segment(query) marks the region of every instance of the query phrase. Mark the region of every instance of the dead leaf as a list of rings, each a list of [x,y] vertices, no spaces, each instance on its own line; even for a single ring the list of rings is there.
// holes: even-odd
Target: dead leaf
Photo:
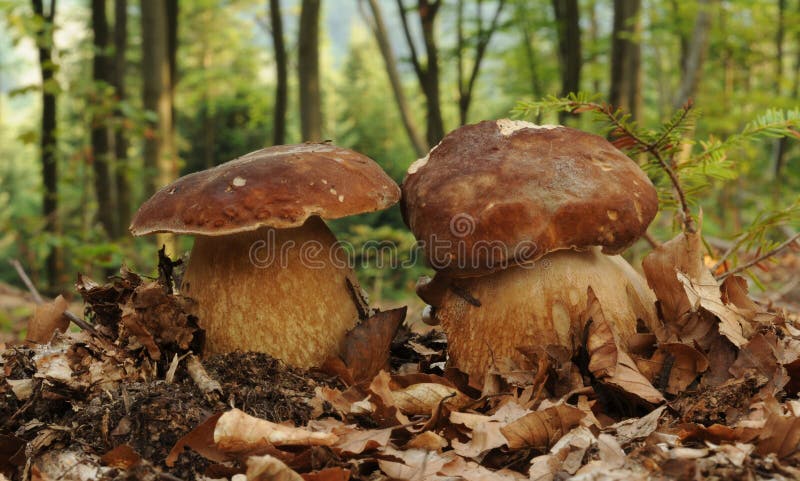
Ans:
[[[611,324],[606,320],[600,304],[590,286],[587,293],[588,301],[583,323],[586,327],[586,346],[589,356],[589,363],[588,368],[599,382],[612,386],[638,399],[651,404],[657,404],[664,401],[663,397],[639,371],[634,361],[620,348]]]
[[[702,273],[708,271],[702,259],[702,239],[699,233],[682,233],[657,247],[643,259],[642,266],[648,283],[653,290],[660,304],[660,309],[668,325],[673,324],[691,309],[691,304],[682,285],[677,278],[676,273],[680,272],[694,279],[701,279]]]
[[[56,330],[63,332],[68,331],[70,320],[63,314],[68,308],[68,303],[61,294],[52,301],[37,306],[32,316],[28,322],[26,339],[31,342],[42,344],[48,343]]]
[[[251,416],[238,409],[233,409],[220,416],[214,429],[213,438],[216,445],[221,451],[231,453],[240,453],[255,452],[267,446],[282,446],[286,445],[295,446],[333,446],[339,439],[334,433],[314,432],[306,429],[278,424]]]
[[[453,409],[456,410],[473,402],[473,400],[459,391],[455,388],[436,383],[417,383],[402,389],[392,391],[392,396],[397,407],[406,414],[411,415],[430,415],[433,410],[442,402],[443,402]]]
[[[660,417],[662,416],[667,407],[661,406],[643,417],[639,418],[633,418],[621,421],[606,428],[604,431],[608,432],[615,433],[617,441],[623,446],[625,446],[632,442],[646,438],[657,429]]]
[[[331,446],[337,451],[346,454],[360,454],[366,451],[386,447],[389,443],[393,428],[376,429],[368,430],[360,429],[354,426],[344,426],[334,430],[339,439]]]
[[[247,472],[246,470],[247,481],[303,481],[302,477],[280,460],[270,455],[265,455],[261,456],[250,456],[247,460]]]
[[[338,467],[332,467],[309,473],[300,474],[304,481],[349,481],[351,475],[351,471]]]
[[[466,481],[521,481],[529,479],[520,473],[507,469],[503,469],[495,471],[486,468],[475,462],[465,460],[464,458],[456,457],[441,468],[438,474],[445,476],[449,476],[455,479]]]
[[[394,480],[407,481],[444,481],[445,477],[436,475],[446,464],[455,458],[454,452],[439,453],[432,451],[414,449],[401,451],[391,448],[383,450],[383,454],[402,460],[398,462],[382,459],[378,460],[379,467],[385,474]]]
[[[751,334],[752,328],[744,317],[734,309],[722,302],[722,296],[719,285],[709,271],[705,270],[700,278],[692,278],[681,272],[677,272],[677,277],[684,287],[688,299],[693,312],[701,307],[719,318],[718,330],[738,348],[747,342],[746,335]]]
[[[358,325],[347,334],[345,339],[341,357],[345,365],[352,374],[352,378],[356,384],[371,380],[379,371],[385,367],[389,355],[391,342],[397,330],[405,318],[407,307],[378,312]]]
[[[170,451],[164,463],[169,467],[173,467],[175,463],[185,447],[189,447],[207,459],[218,462],[228,461],[229,457],[226,453],[219,449],[214,441],[214,432],[217,422],[223,413],[218,413],[211,416],[196,427],[191,431],[179,439]]]
[[[451,412],[449,418],[451,423],[464,425],[471,430],[469,442],[464,443],[455,438],[451,442],[454,450],[458,455],[469,458],[478,458],[488,451],[506,444],[508,440],[500,430],[504,427],[531,412],[515,403],[507,403],[501,406],[492,416],[471,413]]]
[[[501,428],[500,431],[507,440],[507,445],[512,449],[532,448],[543,451],[547,450],[565,434],[578,425],[585,415],[580,409],[563,404],[527,414]]]
[[[103,465],[122,469],[129,469],[141,462],[142,458],[132,447],[126,444],[122,444],[109,451],[100,458]]]
[[[431,451],[438,451],[448,446],[448,442],[446,439],[432,431],[425,431],[413,437],[409,442],[405,444],[404,449],[421,449]]]
[[[650,359],[637,358],[636,363],[641,373],[652,382],[658,382],[659,386],[669,393],[675,395],[683,391],[697,379],[699,375],[708,369],[709,363],[705,355],[690,345],[679,343],[665,343],[660,345]]]

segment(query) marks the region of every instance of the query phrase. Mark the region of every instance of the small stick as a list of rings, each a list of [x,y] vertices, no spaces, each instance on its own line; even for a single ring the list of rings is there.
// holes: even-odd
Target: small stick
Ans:
[[[204,394],[208,395],[213,392],[222,393],[222,387],[219,382],[212,378],[205,369],[195,354],[190,354],[187,358],[187,370],[191,378]]]
[[[33,284],[31,280],[28,276],[21,264],[17,259],[12,259],[8,261],[14,268],[21,279],[26,286],[33,297],[36,304],[40,305],[44,303],[44,301],[41,295]]]
[[[655,238],[647,231],[645,231],[645,232],[642,236],[643,239],[648,242],[653,249],[658,249],[663,244]]]
[[[775,248],[764,254],[730,271],[724,273],[717,277],[717,281],[721,281],[730,276],[744,271],[768,258],[773,256],[800,240],[800,234],[799,232]]]
[[[18,260],[12,258],[9,262],[14,268],[23,282],[26,286],[31,294],[34,298],[34,302],[38,305],[42,305],[45,301],[39,292],[33,284],[31,280]],[[89,332],[96,337],[101,337],[100,333],[90,324],[73,313],[67,310],[62,314],[81,329]]]

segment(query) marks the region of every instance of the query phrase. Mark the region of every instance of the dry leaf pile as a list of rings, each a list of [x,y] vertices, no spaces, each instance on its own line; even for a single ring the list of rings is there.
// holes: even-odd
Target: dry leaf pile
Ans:
[[[744,279],[731,276],[719,284],[702,262],[701,238],[696,234],[683,234],[656,249],[644,262],[646,276],[658,299],[660,324],[621,342],[592,292],[583,320],[580,346],[522,346],[525,362],[496,359],[480,391],[469,385],[464,374],[446,367],[446,342],[437,330],[421,336],[401,327],[404,310],[377,312],[349,334],[342,358],[330,359],[318,373],[291,369],[263,354],[235,353],[198,361],[203,339],[188,301],[127,271],[103,287],[83,277],[77,284],[96,332],[60,332],[64,325],[56,305],[33,317],[37,341],[8,348],[2,355],[0,383],[0,479],[197,479],[262,480],[492,480],[800,479],[800,330],[789,317],[750,300]]]

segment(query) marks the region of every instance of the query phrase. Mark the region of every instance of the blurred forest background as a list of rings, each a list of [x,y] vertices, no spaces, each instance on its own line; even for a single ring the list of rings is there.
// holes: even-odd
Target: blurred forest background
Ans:
[[[126,230],[132,213],[156,189],[180,175],[204,169],[268,145],[328,139],[371,156],[400,183],[407,166],[459,124],[509,116],[518,102],[581,91],[600,94],[604,100],[626,109],[641,126],[657,126],[691,98],[702,116],[693,128],[698,139],[725,138],[770,108],[797,109],[800,103],[800,0],[176,0],[0,0],[0,281],[22,285],[7,259],[19,259],[39,287],[52,293],[69,288],[78,271],[102,278],[125,264],[140,272],[153,272],[156,255],[155,239],[133,239]],[[704,210],[704,233],[723,248],[765,211],[800,212],[800,141],[792,136],[739,145],[728,153],[724,171],[709,177],[707,188],[693,198]],[[333,222],[337,236],[357,246],[370,239],[387,239],[399,243],[401,256],[407,256],[414,241],[396,209]],[[389,302],[407,297],[423,268],[392,271],[373,266],[360,273],[373,299]],[[544,123],[563,123],[598,132],[589,118],[560,113],[540,113],[528,119]],[[766,235],[778,242],[800,228],[797,216],[786,215]],[[650,234],[664,241],[676,231],[671,214],[658,218]],[[188,252],[192,238],[181,238],[181,249]]]

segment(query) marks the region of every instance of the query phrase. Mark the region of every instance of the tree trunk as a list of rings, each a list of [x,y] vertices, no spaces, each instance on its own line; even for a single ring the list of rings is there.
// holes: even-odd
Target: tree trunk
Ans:
[[[673,104],[673,108],[678,109],[696,95],[702,74],[702,68],[708,50],[711,16],[709,0],[697,0],[698,11],[695,21],[691,38],[686,45],[684,57],[682,64],[682,77],[679,92]]]
[[[407,18],[407,10],[402,0],[396,0],[405,38],[410,52],[410,59],[426,101],[426,138],[429,148],[439,142],[444,135],[444,128],[440,105],[439,84],[438,50],[435,39],[435,23],[436,15],[441,4],[441,0],[437,0],[432,3],[428,0],[418,0],[418,6],[417,10],[420,20],[427,57],[424,67],[419,57]]]
[[[42,80],[42,109],[40,147],[43,183],[44,188],[42,201],[43,215],[45,222],[44,230],[50,235],[55,237],[60,235],[61,227],[58,212],[58,178],[56,116],[56,94],[52,53],[54,19],[56,11],[56,0],[51,0],[49,11],[45,12],[43,0],[32,0],[33,9],[36,16],[42,19],[41,27],[36,32],[40,69]],[[55,287],[59,281],[59,275],[63,267],[61,251],[59,247],[51,247],[46,257],[46,274],[50,288]]]
[[[478,0],[477,25],[477,40],[475,44],[475,52],[469,76],[465,76],[464,67],[464,61],[465,39],[463,33],[464,11],[464,0],[459,0],[457,22],[458,38],[457,55],[458,61],[457,66],[458,70],[459,112],[460,125],[465,125],[468,120],[468,114],[475,86],[483,59],[491,39],[498,28],[500,17],[505,6],[505,0],[498,0],[495,10],[488,28],[484,28],[482,10],[481,11],[482,2]]]
[[[571,93],[577,93],[580,88],[580,73],[582,65],[581,48],[581,32],[579,22],[580,14],[578,0],[552,0],[558,32],[558,40],[561,80],[561,90],[560,95],[564,97]],[[559,121],[563,124],[569,114],[562,111],[559,115]]]
[[[424,42],[427,58],[426,75],[422,85],[427,101],[427,113],[426,117],[427,125],[427,141],[430,146],[437,145],[444,135],[444,128],[441,110],[438,55],[435,33],[435,20],[441,4],[440,0],[432,3],[427,0],[419,0],[419,12]]]
[[[117,109],[115,113],[118,120],[114,135],[115,165],[115,184],[117,192],[118,228],[115,237],[123,237],[127,230],[131,214],[131,199],[127,152],[129,143],[126,133],[126,120],[121,110]],[[125,55],[127,50],[127,0],[114,0],[115,19],[114,24],[114,74],[112,79],[116,95],[118,105],[126,100],[125,83],[125,75],[127,64]]]
[[[609,102],[616,107],[622,108],[631,114],[633,119],[638,119],[641,105],[641,56],[640,33],[641,26],[639,15],[642,0],[614,0],[614,11],[611,58],[611,80],[609,98]]]
[[[171,112],[170,119],[170,130],[174,136],[176,114],[175,113],[174,94],[176,86],[178,82],[177,61],[178,39],[178,29],[179,9],[178,0],[166,0],[166,13],[167,43],[167,56],[169,67],[169,90]]]
[[[784,58],[785,29],[786,19],[786,0],[778,0],[778,18],[776,34],[776,52],[775,65],[776,69],[775,80],[775,92],[780,95],[784,72],[783,66]],[[781,189],[779,188],[781,181],[781,172],[785,163],[785,159],[788,148],[788,137],[783,137],[776,140],[774,146],[774,152],[773,177],[777,187],[773,191],[773,199],[777,205],[777,201],[781,196]],[[795,81],[795,91],[797,90],[796,85],[797,78]],[[795,92],[792,98],[797,98]],[[798,61],[800,61],[800,54],[798,54]]]
[[[368,22],[378,44],[398,109],[406,132],[417,156],[422,157],[427,153],[428,148],[416,127],[413,120],[412,114],[403,90],[396,62],[386,29],[381,10],[377,0],[368,0],[372,15],[372,21]]]
[[[98,206],[97,217],[108,237],[113,239],[118,230],[115,224],[115,216],[116,206],[112,195],[110,171],[110,132],[108,127],[109,113],[102,111],[104,102],[101,95],[96,95],[95,104],[92,109],[91,143],[92,147],[92,162],[94,174],[94,183]],[[93,78],[95,85],[100,87],[112,84],[112,75],[108,53],[109,31],[106,13],[106,0],[92,0],[91,4],[93,37],[94,37]]]
[[[276,86],[274,106],[273,127],[273,144],[276,145],[286,144],[286,117],[288,102],[288,65],[286,48],[284,40],[280,0],[270,0],[269,8],[272,38],[275,52],[276,72]]]
[[[142,50],[143,100],[144,108],[157,114],[158,121],[145,136],[144,161],[146,173],[146,194],[151,195],[158,188],[170,182],[177,174],[172,133],[172,105],[170,93],[171,86],[169,57],[166,7],[162,0],[141,0],[142,10]]]
[[[321,101],[319,70],[319,26],[320,0],[302,0],[301,12],[299,25],[298,54],[298,68],[301,124],[301,130],[303,141],[309,141],[318,142],[322,140],[322,124]]]

